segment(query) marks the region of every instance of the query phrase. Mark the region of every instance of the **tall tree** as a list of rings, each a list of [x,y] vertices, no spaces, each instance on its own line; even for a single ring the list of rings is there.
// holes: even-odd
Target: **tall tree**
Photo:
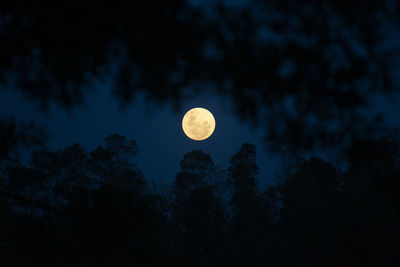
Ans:
[[[254,264],[258,262],[265,264],[267,261],[264,249],[267,236],[268,225],[270,220],[270,212],[258,189],[258,184],[256,177],[258,170],[256,159],[256,148],[253,144],[245,143],[236,154],[232,156],[228,170],[228,176],[232,185],[233,192],[230,203],[232,206],[232,221],[231,230],[233,237],[234,250],[233,252],[239,264]],[[238,249],[241,253],[236,252]]]
[[[134,157],[138,154],[138,148],[135,140],[129,140],[124,136],[114,134],[109,136],[105,140],[105,146],[98,146],[95,150],[91,152],[91,159],[92,171],[97,178],[100,184],[106,185],[107,188],[114,188],[117,190],[123,190],[131,191],[139,195],[144,188],[145,183],[144,176],[134,161]]]
[[[343,215],[342,210],[343,204],[340,186],[343,181],[342,177],[335,167],[330,163],[318,158],[312,158],[305,161],[292,173],[281,182],[278,186],[279,195],[281,196],[281,204],[280,233],[282,250],[286,249],[285,254],[284,264],[294,264],[298,266],[307,266],[314,265],[319,266],[324,263],[328,266],[334,266],[339,264],[343,260],[337,255],[331,247],[331,241],[335,238],[334,234],[335,230],[343,225]]]
[[[216,170],[209,154],[207,154],[199,150],[195,150],[186,154],[181,162],[181,170],[176,176],[173,187],[174,199],[172,205],[173,214],[172,221],[174,225],[174,233],[173,238],[177,238],[176,253],[182,256],[190,256],[196,263],[201,265],[205,264],[211,260],[220,257],[216,253],[221,247],[223,235],[224,219],[224,210],[221,204],[221,200],[217,194],[217,188],[208,183],[208,176],[213,175]]]

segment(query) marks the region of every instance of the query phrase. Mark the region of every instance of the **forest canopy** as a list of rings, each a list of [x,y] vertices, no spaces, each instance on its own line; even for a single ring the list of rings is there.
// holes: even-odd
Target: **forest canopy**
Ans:
[[[0,259],[3,266],[119,266],[133,265],[152,266],[328,266],[397,266],[399,258],[395,244],[399,237],[400,172],[398,143],[388,137],[377,139],[361,140],[350,145],[342,155],[347,167],[343,168],[321,158],[303,158],[292,155],[276,184],[263,188],[259,188],[257,177],[256,146],[246,143],[231,158],[229,167],[225,170],[216,167],[209,154],[197,149],[184,155],[178,172],[172,185],[153,187],[134,160],[138,151],[136,142],[119,135],[109,135],[104,144],[88,152],[78,143],[57,151],[40,150],[33,152],[29,165],[2,161],[0,181]]]
[[[0,266],[305,266],[400,266],[398,248],[400,217],[400,178],[398,129],[385,123],[385,117],[371,105],[375,96],[396,97],[399,87],[399,32],[400,6],[397,0],[339,0],[281,1],[276,0],[222,1],[151,0],[126,2],[112,1],[14,1],[0,1],[0,90],[9,90],[39,105],[43,112],[52,112],[51,106],[55,104],[67,110],[84,103],[99,89],[95,84],[111,81],[114,97],[123,105],[130,104],[140,92],[152,103],[171,104],[178,111],[187,100],[203,95],[221,97],[232,105],[233,111],[239,118],[262,130],[267,144],[283,153],[282,169],[276,183],[262,189],[258,181],[257,146],[243,143],[231,157],[228,168],[217,167],[209,154],[201,150],[188,151],[183,157],[178,171],[171,185],[156,185],[144,174],[135,160],[139,150],[136,141],[117,134],[110,135],[94,149],[87,150],[85,145],[76,143],[55,151],[45,147],[47,137],[45,128],[0,114]],[[334,149],[338,162],[309,154],[324,149]],[[26,163],[21,160],[21,154],[30,157]],[[158,169],[160,162],[152,161],[153,167]]]

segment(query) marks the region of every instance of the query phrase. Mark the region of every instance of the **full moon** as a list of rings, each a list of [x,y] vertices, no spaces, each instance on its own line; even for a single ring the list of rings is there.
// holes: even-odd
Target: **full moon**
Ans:
[[[211,112],[206,109],[197,107],[199,108],[194,108],[188,111],[184,116],[182,122],[182,127],[185,134],[191,139],[199,141],[204,140],[211,136],[215,128],[215,121],[214,117]]]

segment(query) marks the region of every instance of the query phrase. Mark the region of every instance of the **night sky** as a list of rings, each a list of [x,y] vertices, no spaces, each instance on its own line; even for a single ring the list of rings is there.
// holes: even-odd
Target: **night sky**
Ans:
[[[197,96],[183,105],[180,111],[167,104],[155,104],[146,100],[143,95],[139,95],[133,103],[122,107],[111,93],[112,89],[110,84],[96,83],[95,93],[92,93],[85,103],[70,110],[66,110],[56,105],[52,106],[48,113],[44,112],[38,105],[8,90],[1,90],[1,100],[2,114],[15,116],[18,121],[28,122],[33,120],[44,128],[50,136],[47,145],[49,149],[54,150],[61,149],[76,142],[91,150],[103,143],[104,138],[113,133],[123,135],[130,139],[136,139],[139,147],[139,154],[136,160],[146,177],[150,181],[154,180],[156,184],[165,183],[170,186],[180,168],[180,163],[185,153],[198,149],[210,154],[216,166],[225,169],[228,165],[231,156],[239,150],[241,144],[248,142],[257,145],[257,162],[261,166],[258,177],[261,187],[275,181],[280,161],[279,154],[267,150],[263,137],[263,132],[247,123],[242,121],[233,113],[230,101],[223,97],[212,95]],[[183,132],[181,124],[184,113],[194,107],[203,107],[208,109],[213,113],[216,120],[216,128],[212,136],[203,141],[195,141],[188,138]],[[158,162],[155,169],[153,163]]]
[[[230,158],[240,147],[244,143],[248,142],[257,145],[257,160],[260,167],[258,178],[261,186],[273,183],[279,170],[280,154],[267,149],[264,130],[253,126],[249,123],[240,119],[234,113],[231,99],[225,96],[217,95],[208,88],[201,89],[206,93],[202,94],[197,93],[181,103],[181,108],[177,109],[166,103],[156,104],[151,101],[146,101],[143,93],[135,96],[136,100],[122,107],[113,93],[113,85],[111,79],[92,82],[93,88],[85,97],[85,101],[76,107],[65,109],[51,102],[49,111],[45,113],[38,103],[30,100],[4,87],[0,91],[1,114],[7,117],[14,116],[19,122],[28,122],[33,120],[36,124],[43,127],[50,137],[46,144],[50,150],[61,149],[76,142],[90,150],[102,144],[105,137],[111,134],[116,133],[137,140],[140,152],[137,158],[137,162],[148,180],[170,184],[173,180],[180,167],[179,163],[184,154],[196,148],[210,154],[216,166],[224,169],[228,166]],[[199,142],[191,140],[184,135],[181,125],[182,118],[186,111],[195,107],[203,107],[211,111],[216,119],[216,128],[211,137],[206,140]],[[211,21],[215,18],[215,12],[206,1],[190,0],[191,6],[203,9]],[[246,1],[223,1],[227,6],[235,8],[250,7]],[[204,53],[214,57],[213,50],[206,47]],[[30,157],[26,154],[21,157],[26,160]],[[152,166],[157,162],[157,167]]]
[[[210,154],[216,166],[224,169],[228,166],[230,158],[239,148],[241,144],[248,142],[257,145],[257,161],[260,167],[259,173],[257,177],[261,186],[267,186],[277,181],[277,175],[280,171],[281,158],[279,153],[270,150],[263,136],[263,130],[242,121],[233,113],[230,100],[220,96],[210,95],[197,96],[185,102],[180,111],[168,104],[157,104],[147,101],[143,95],[138,95],[135,101],[126,106],[122,106],[112,94],[111,84],[96,83],[95,92],[80,106],[66,110],[56,105],[51,106],[50,112],[43,111],[39,105],[7,89],[0,90],[1,112],[7,116],[14,116],[18,121],[27,122],[33,120],[39,125],[43,126],[50,137],[46,144],[49,149],[54,150],[61,149],[76,142],[90,150],[102,144],[105,137],[112,133],[116,133],[138,141],[139,153],[136,160],[148,180],[155,181],[157,185],[164,184],[171,185],[180,167],[180,163],[185,153],[198,149]],[[184,135],[181,125],[184,112],[194,107],[204,107],[211,111],[216,119],[216,128],[212,136],[203,141],[194,141]],[[399,97],[396,93],[390,97],[384,96],[371,98],[371,110],[383,112],[385,124],[395,127],[400,125],[400,115]],[[326,154],[317,151],[311,155],[320,154],[332,159],[332,155]],[[28,154],[21,156],[26,160],[30,158]],[[158,163],[158,168],[153,168],[154,161]],[[371,111],[366,110],[366,115]]]
[[[196,148],[210,154],[217,167],[226,168],[232,155],[246,142],[252,143],[257,146],[257,158],[260,169],[258,178],[261,185],[268,185],[273,183],[276,179],[280,164],[280,151],[273,151],[267,148],[269,144],[265,140],[265,132],[269,130],[264,127],[254,127],[249,122],[241,120],[233,111],[232,99],[224,95],[218,95],[213,91],[206,87],[202,89],[205,93],[195,93],[183,101],[178,109],[167,103],[156,103],[147,99],[144,94],[137,94],[134,101],[123,106],[115,96],[112,80],[102,77],[102,82],[95,79],[92,83],[93,88],[86,92],[83,103],[71,108],[66,109],[51,102],[49,111],[44,111],[37,101],[33,101],[7,87],[2,86],[0,92],[0,112],[5,117],[14,117],[21,122],[33,121],[44,128],[50,137],[46,144],[51,150],[61,149],[76,142],[90,150],[103,143],[104,138],[110,134],[115,133],[137,140],[140,151],[137,160],[140,168],[142,168],[148,180],[153,180],[159,183],[171,183],[180,167],[179,163],[184,154]],[[195,107],[203,107],[210,110],[216,118],[216,129],[210,138],[204,141],[197,142],[189,139],[184,134],[181,127],[181,121],[186,111]],[[366,98],[370,104],[363,112],[367,117],[382,111],[384,124],[394,128],[400,125],[400,118],[399,95],[395,91],[389,95],[379,94],[370,95]],[[397,29],[388,26],[382,29],[384,38],[380,45],[382,51],[395,49],[400,46],[400,35]],[[396,86],[400,84],[398,77],[400,70],[400,61],[399,56],[392,58],[392,68],[390,72]],[[215,16],[214,11],[201,1],[189,1],[192,5],[203,9],[212,21]],[[225,1],[228,6],[236,8],[244,6],[252,8],[246,1]],[[327,155],[324,151],[315,150],[304,155]],[[214,56],[214,50],[206,47],[204,53]],[[279,38],[268,34],[264,37],[270,39]],[[30,157],[26,153],[22,158],[26,160]],[[154,160],[159,165],[156,169],[153,165]],[[344,59],[337,58],[338,62]]]
[[[399,266],[400,214],[400,0],[312,0],[308,1],[250,0],[153,0],[122,2],[116,1],[14,1],[0,1],[0,266],[64,267],[81,266],[219,266],[272,266],[276,267]],[[198,107],[208,109],[215,117],[215,130],[207,140],[195,141],[186,136],[182,128],[182,120],[187,111]]]

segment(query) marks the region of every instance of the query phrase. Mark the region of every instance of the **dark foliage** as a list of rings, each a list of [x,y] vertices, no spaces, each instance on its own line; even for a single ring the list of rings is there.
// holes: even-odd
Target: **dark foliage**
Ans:
[[[231,1],[218,1],[196,6],[184,0],[168,1],[152,0],[139,2],[75,1],[56,3],[49,1],[2,1],[0,7],[0,84],[22,91],[24,95],[41,103],[45,109],[51,101],[67,107],[81,103],[90,92],[92,78],[104,79],[111,76],[114,80],[114,93],[124,104],[133,99],[138,91],[144,91],[150,100],[172,102],[178,107],[185,97],[199,95],[205,90],[220,94],[233,101],[236,113],[243,119],[265,128],[265,135],[273,147],[288,146],[292,149],[311,149],[315,147],[329,147],[342,144],[354,136],[368,136],[376,131],[381,117],[376,114],[362,115],[359,110],[368,106],[371,94],[391,92],[398,90],[391,75],[400,50],[385,45],[391,36],[388,32],[399,28],[399,6],[396,0],[373,1],[367,0],[338,1],[334,0],[300,2],[296,1],[272,1],[254,0],[240,6],[230,5]]]
[[[397,143],[388,138],[361,140],[353,143],[342,156],[347,162],[348,169],[339,169],[331,163],[319,158],[303,159],[295,156],[279,183],[262,190],[257,185],[256,147],[245,143],[233,157],[227,171],[217,170],[208,154],[198,150],[187,153],[181,163],[181,170],[176,176],[169,199],[148,190],[143,175],[132,159],[137,153],[136,142],[119,135],[112,135],[105,139],[105,144],[88,153],[78,143],[57,152],[42,150],[33,153],[28,167],[13,161],[3,161],[0,182],[0,266],[236,266],[399,266],[398,248],[400,216],[398,197],[400,192],[399,152]]]
[[[304,159],[294,154],[289,157],[280,182],[264,190],[258,187],[255,145],[244,144],[232,158],[227,170],[216,169],[209,154],[196,150],[185,154],[171,190],[162,195],[148,190],[145,177],[133,159],[138,152],[136,142],[117,135],[107,137],[103,145],[87,152],[79,143],[55,152],[42,148],[33,153],[28,164],[22,164],[17,156],[23,149],[40,148],[46,137],[34,124],[22,124],[11,118],[0,117],[0,266],[399,266],[400,184],[399,150],[397,141],[391,138],[373,138],[375,133],[386,130],[380,123],[380,114],[363,114],[360,110],[368,107],[371,95],[396,92],[397,88],[392,73],[400,49],[387,49],[388,31],[398,32],[400,7],[397,0],[300,1],[254,0],[240,6],[232,5],[232,1],[209,1],[207,5],[197,5],[184,0],[168,1],[157,0],[125,2],[89,1],[16,1],[0,1],[0,90],[8,87],[37,102],[46,110],[52,102],[68,108],[81,103],[92,93],[94,79],[113,79],[114,94],[124,105],[134,99],[137,92],[144,92],[149,101],[170,102],[179,108],[184,99],[206,93],[220,94],[233,103],[235,112],[240,118],[264,129],[266,138],[273,147],[286,147],[287,151],[310,151],[315,148],[346,147],[341,155],[345,168],[340,168],[321,158]]]

